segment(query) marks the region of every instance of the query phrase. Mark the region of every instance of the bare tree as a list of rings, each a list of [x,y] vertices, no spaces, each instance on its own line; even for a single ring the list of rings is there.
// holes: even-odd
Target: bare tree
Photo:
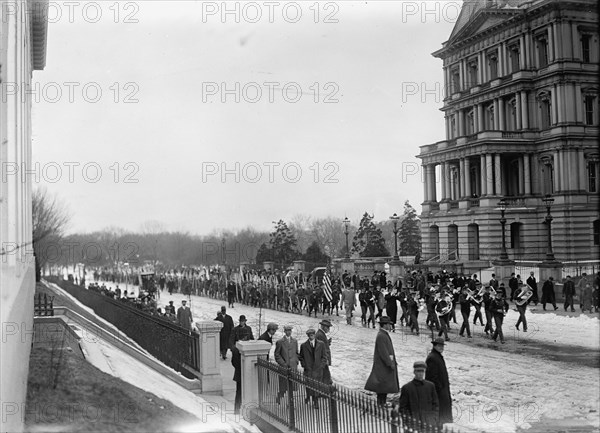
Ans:
[[[32,238],[33,247],[35,258],[36,280],[39,281],[41,274],[41,268],[47,263],[48,259],[46,253],[48,249],[46,244],[49,242],[57,242],[64,234],[70,220],[70,215],[66,205],[55,196],[49,194],[46,188],[42,187],[38,187],[33,190],[32,195],[32,225],[33,229]]]

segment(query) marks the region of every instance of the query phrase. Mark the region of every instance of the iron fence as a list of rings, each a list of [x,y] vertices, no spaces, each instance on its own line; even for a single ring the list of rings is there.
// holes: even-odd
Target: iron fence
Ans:
[[[190,331],[178,325],[147,313],[129,305],[127,301],[116,300],[97,292],[86,289],[69,282],[56,279],[50,279],[82,303],[91,308],[96,314],[114,325],[122,332],[163,363],[178,371],[186,377],[192,379],[196,378],[192,370],[199,371],[199,334],[194,331]]]
[[[302,433],[446,433],[454,432],[454,430],[427,424],[407,416],[399,416],[397,404],[387,407],[379,406],[375,399],[365,394],[336,384],[328,385],[305,376],[301,373],[270,362],[265,359],[257,359],[260,415],[264,418],[270,418],[284,425],[292,431]]]

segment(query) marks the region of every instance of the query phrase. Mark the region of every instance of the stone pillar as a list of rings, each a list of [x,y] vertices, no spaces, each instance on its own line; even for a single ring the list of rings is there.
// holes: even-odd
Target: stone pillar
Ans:
[[[389,280],[393,283],[395,283],[399,277],[400,278],[404,273],[404,269],[405,263],[401,261],[395,261],[393,260],[388,263],[389,267],[390,277],[389,275]]]
[[[518,195],[523,195],[524,193],[524,171],[523,158],[519,156],[518,161],[518,180],[517,178],[518,184]]]
[[[531,194],[531,178],[530,169],[529,154],[523,154],[523,165],[524,173],[523,177],[524,181],[524,194],[527,195]]]
[[[436,193],[436,189],[435,168],[435,164],[431,164],[428,166],[429,168],[428,184],[429,188],[429,200],[432,202],[437,202]]]
[[[554,85],[552,90],[551,93],[551,113],[550,126],[551,126],[557,123],[558,121],[557,91],[556,85]]]
[[[428,184],[429,180],[429,166],[427,165],[422,165],[423,169],[423,181],[424,191],[423,189],[424,195],[424,203],[428,203],[430,201],[429,194],[429,188]]]
[[[464,158],[460,158],[462,159],[459,159],[459,166],[458,170],[459,178],[459,186],[458,197],[455,198],[459,200],[465,195],[464,193],[465,189],[464,162]]]
[[[476,105],[477,109],[477,132],[480,132],[484,130],[484,112],[483,105],[484,104],[480,103]]]
[[[486,163],[486,159],[485,155],[481,155],[480,158],[480,179],[481,191],[480,196],[484,196],[488,194],[487,189],[487,176]]]
[[[561,191],[561,179],[559,167],[560,167],[559,156],[558,152],[554,152],[553,155],[553,173],[554,183],[553,188],[554,186],[554,192],[558,192]]]
[[[522,34],[519,40],[520,53],[519,51],[520,59],[520,64],[521,70],[524,70],[528,68],[526,57],[525,37]]]
[[[521,103],[522,125],[523,130],[524,129],[528,129],[529,127],[529,119],[528,102],[527,95],[526,91],[521,91],[521,99],[520,97]]]
[[[587,170],[585,158],[584,153],[582,148],[577,148],[577,172],[579,175],[579,184],[578,189],[585,191],[587,190]]]
[[[471,196],[471,187],[470,166],[470,161],[468,157],[464,159],[464,196],[468,198],[472,197]]]
[[[504,101],[502,98],[498,98],[498,124],[496,130],[504,131],[506,129],[505,112],[505,106]]]
[[[502,180],[502,174],[501,155],[499,154],[495,154],[494,168],[495,186],[495,191],[496,195],[500,195],[501,196],[503,195]]]
[[[582,95],[581,84],[576,82],[575,87],[575,100],[576,122],[578,123],[582,123],[584,122],[583,101]]]
[[[457,136],[461,137],[465,135],[464,120],[464,112],[461,108],[461,110],[458,110],[458,119],[457,132],[458,130]]]
[[[259,403],[258,373],[256,364],[259,357],[266,358],[270,352],[271,344],[265,341],[259,340],[251,341],[238,341],[235,346],[240,350],[241,360],[241,377],[242,383],[241,387],[242,393],[242,406],[247,408],[254,407],[259,410]],[[254,418],[254,414],[248,412],[252,411],[245,410],[241,412],[246,416],[247,413],[250,418]]]
[[[500,130],[499,123],[499,103],[497,98],[493,100],[493,110],[494,126],[493,130]]]
[[[451,190],[451,171],[450,166],[448,162],[444,162],[443,164],[444,170],[444,175],[442,179],[442,185],[445,185],[445,195],[444,199],[449,200],[447,199],[451,199],[452,195]]]
[[[293,265],[294,271],[298,271],[303,272],[305,271],[306,263],[306,261],[302,260],[297,260],[293,262]]]
[[[196,323],[197,330],[200,335],[199,340],[199,345],[200,379],[203,394],[213,394],[222,395],[222,378],[220,370],[220,331],[224,324],[218,321],[202,321]]]
[[[440,166],[441,188],[441,200],[442,202],[447,200],[448,196],[447,184],[446,183],[446,178],[448,174],[447,171],[448,169],[446,161],[445,163],[441,164]]]
[[[520,131],[522,128],[522,112],[521,99],[521,95],[518,91],[515,95],[515,110],[516,124],[515,126],[517,131]]]
[[[486,161],[486,187],[487,195],[491,195],[492,197],[494,194],[494,186],[493,165],[492,154],[487,154],[485,155]]]

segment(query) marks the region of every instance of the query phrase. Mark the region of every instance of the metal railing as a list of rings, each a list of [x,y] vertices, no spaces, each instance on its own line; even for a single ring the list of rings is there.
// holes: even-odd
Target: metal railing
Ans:
[[[49,296],[45,293],[39,293],[34,295],[34,316],[54,316],[54,311],[53,304],[54,296]]]
[[[305,376],[301,373],[260,358],[257,361],[260,411],[263,417],[269,417],[284,425],[292,431],[304,433],[353,433],[357,432],[372,433],[396,433],[411,432],[434,433],[455,431],[435,425],[427,424],[407,416],[400,416],[396,403],[391,407],[383,407],[378,405],[376,400],[365,394],[336,384],[328,385]]]
[[[197,378],[191,370],[199,371],[200,367],[199,356],[199,334],[188,330],[180,326],[144,312],[132,306],[126,301],[116,300],[97,292],[83,288],[67,281],[54,278],[48,278],[85,305],[93,309],[94,313],[113,324],[122,332],[137,343],[160,361],[178,371],[187,378],[193,379]]]

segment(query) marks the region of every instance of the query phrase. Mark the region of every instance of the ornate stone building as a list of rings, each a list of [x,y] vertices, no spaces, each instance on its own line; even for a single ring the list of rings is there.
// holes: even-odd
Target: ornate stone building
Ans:
[[[2,97],[0,101],[0,171],[2,175],[0,186],[0,242],[1,250],[0,273],[0,310],[2,327],[1,358],[0,364],[2,417],[1,431],[23,431],[23,426],[30,352],[32,343],[34,306],[35,270],[32,252],[32,222],[31,175],[22,176],[22,172],[31,173],[32,164],[31,127],[31,87],[32,71],[44,69],[46,56],[47,12],[48,0],[0,1],[0,83]]]
[[[422,212],[423,259],[432,262],[469,262],[473,268],[498,258],[501,248],[500,199],[506,197],[506,245],[509,258],[515,260],[544,260],[547,250],[548,240],[545,219],[547,208],[541,199],[549,194],[554,200],[551,210],[552,245],[557,259],[563,261],[597,259],[600,253],[599,200],[600,183],[598,142],[599,124],[599,52],[597,4],[595,0],[479,0],[465,2],[449,40],[433,55],[443,60],[445,90],[443,111],[446,123],[446,140],[422,146],[420,156],[424,171],[424,200]]]

